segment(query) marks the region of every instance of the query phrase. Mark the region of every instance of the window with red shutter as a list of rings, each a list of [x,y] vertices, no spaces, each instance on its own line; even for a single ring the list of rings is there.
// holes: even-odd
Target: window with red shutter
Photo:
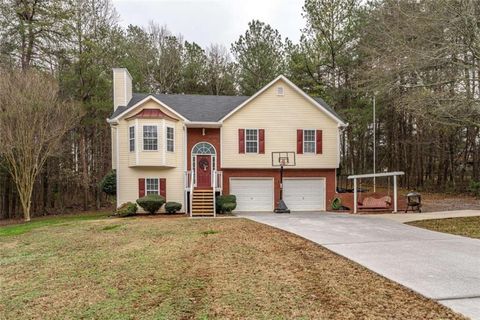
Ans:
[[[303,154],[303,129],[298,129],[297,132],[297,154]]]
[[[265,152],[265,130],[263,129],[259,129],[259,152],[260,154],[264,154]]]
[[[138,188],[139,198],[144,197],[145,195],[145,179],[143,178],[139,178],[138,181]]]
[[[245,153],[245,130],[243,129],[238,129],[238,131],[239,153]]]
[[[318,154],[322,154],[323,152],[323,134],[322,130],[316,130],[316,153]]]

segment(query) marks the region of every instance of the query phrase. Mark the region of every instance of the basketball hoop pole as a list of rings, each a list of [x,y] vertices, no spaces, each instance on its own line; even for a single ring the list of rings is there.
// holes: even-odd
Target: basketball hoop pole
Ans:
[[[280,167],[280,201],[284,200],[283,199],[283,163]]]
[[[274,211],[276,213],[290,213],[290,211],[286,205],[283,200],[283,174],[284,166],[282,162],[280,165],[280,198],[277,206]]]
[[[290,213],[290,211],[283,200],[283,176],[284,166],[296,166],[295,156],[295,152],[272,152],[272,166],[280,166],[280,188],[279,193],[280,197],[276,207],[274,211],[276,213]]]

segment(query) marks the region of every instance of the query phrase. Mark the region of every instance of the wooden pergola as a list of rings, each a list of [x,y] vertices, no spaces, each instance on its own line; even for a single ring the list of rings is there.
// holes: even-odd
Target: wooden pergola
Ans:
[[[384,177],[393,177],[393,183],[394,197],[393,195],[394,208],[393,213],[396,213],[398,211],[397,204],[398,193],[397,190],[397,176],[405,175],[404,174],[404,172],[400,171],[395,172],[373,173],[369,174],[351,175],[347,177],[349,179],[353,179],[354,187],[354,213],[357,213],[358,209],[358,204],[357,183],[357,179],[371,178]]]

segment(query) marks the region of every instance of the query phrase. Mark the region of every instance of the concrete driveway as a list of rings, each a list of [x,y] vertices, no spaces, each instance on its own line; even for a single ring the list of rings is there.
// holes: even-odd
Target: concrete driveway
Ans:
[[[300,213],[284,214],[262,213],[243,213],[237,215],[293,233],[319,244],[384,276],[473,319],[480,319],[480,240],[473,239],[430,231],[410,226],[388,219],[333,213]]]

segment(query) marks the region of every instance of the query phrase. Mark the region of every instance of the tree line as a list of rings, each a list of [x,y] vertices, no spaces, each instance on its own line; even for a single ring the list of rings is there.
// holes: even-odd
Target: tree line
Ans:
[[[373,131],[377,137],[377,171],[404,170],[406,174],[400,181],[403,187],[422,190],[466,192],[472,182],[480,180],[479,92],[480,24],[480,2],[473,0],[377,0],[366,3],[359,0],[306,0],[303,5],[304,26],[300,40],[296,42],[282,36],[274,26],[255,20],[249,23],[245,32],[228,47],[217,43],[204,47],[169,30],[167,26],[152,22],[145,26],[120,27],[118,16],[110,0],[0,0],[0,72],[7,77],[0,89],[12,87],[8,81],[20,81],[16,73],[29,74],[39,82],[32,87],[44,86],[66,106],[57,119],[76,117],[68,130],[62,131],[61,140],[42,162],[32,183],[31,206],[34,216],[71,210],[99,208],[109,203],[98,187],[100,180],[111,169],[110,130],[105,120],[112,111],[111,67],[127,67],[132,75],[135,92],[228,95],[251,95],[280,74],[284,74],[307,93],[324,98],[349,124],[342,134],[340,175],[373,171]],[[0,153],[0,218],[21,217],[23,198],[6,151],[21,152],[11,144],[19,142],[14,136],[11,141],[1,140]],[[14,99],[0,99],[0,108],[5,117],[0,117],[0,133],[13,131],[4,123],[19,115]],[[374,95],[377,102],[376,122],[373,126],[372,102]],[[35,105],[25,105],[23,113],[36,112]],[[25,144],[38,138],[33,134]],[[23,151],[31,155],[35,150]]]

